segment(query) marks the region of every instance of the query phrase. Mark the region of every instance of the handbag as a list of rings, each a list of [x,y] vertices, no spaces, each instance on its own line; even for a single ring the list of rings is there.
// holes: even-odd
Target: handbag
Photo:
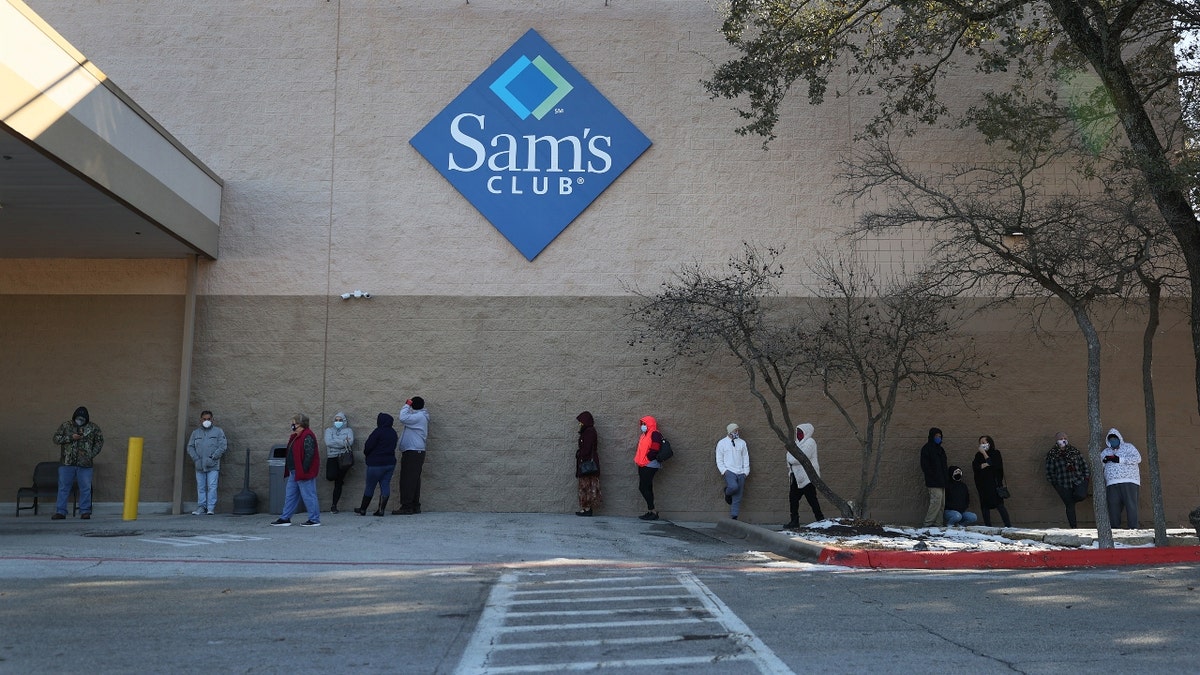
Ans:
[[[580,462],[579,467],[579,472],[581,476],[589,476],[599,474],[599,469],[598,464],[595,460],[589,459]]]
[[[343,472],[353,466],[354,462],[352,451],[348,449],[337,457],[339,466]]]
[[[1008,499],[1012,496],[1006,485],[1001,484],[996,487],[997,496],[1001,499]]]

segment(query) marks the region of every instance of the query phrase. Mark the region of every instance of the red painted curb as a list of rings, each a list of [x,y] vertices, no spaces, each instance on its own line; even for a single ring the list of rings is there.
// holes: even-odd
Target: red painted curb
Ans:
[[[820,563],[852,567],[886,569],[997,569],[1095,567],[1195,562],[1200,562],[1200,546],[1174,546],[1159,548],[1076,549],[1033,551],[907,551],[824,548],[818,557]]]

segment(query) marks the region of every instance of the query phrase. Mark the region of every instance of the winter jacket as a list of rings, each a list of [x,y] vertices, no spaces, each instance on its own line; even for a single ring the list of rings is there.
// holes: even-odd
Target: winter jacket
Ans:
[[[92,467],[95,456],[101,452],[104,441],[101,430],[98,426],[90,422],[90,416],[86,407],[77,408],[71,419],[60,426],[53,437],[53,442],[60,445],[60,464],[88,468]],[[82,417],[85,423],[81,426],[77,426],[74,421],[77,417]],[[77,433],[81,434],[81,438],[73,441],[72,436]]]
[[[954,475],[955,471],[961,471],[959,467],[951,465],[948,469],[948,477],[945,495],[945,502],[944,509],[956,511],[963,514],[969,510],[970,502],[970,495],[968,487],[961,479],[955,480]]]
[[[399,441],[399,447],[401,451],[409,451],[426,452],[426,443],[429,427],[429,414],[426,407],[419,410],[413,410],[410,404],[405,404],[399,414],[399,422],[405,426]]]
[[[309,428],[300,427],[290,436],[288,444],[288,453],[285,462],[284,476],[286,477],[294,471],[296,481],[316,479],[320,472],[320,454],[315,433]]]
[[[948,465],[947,457],[944,448],[939,444],[934,442],[934,437],[943,433],[937,428],[930,428],[927,442],[920,450],[920,466],[923,474],[926,487],[931,488],[946,488]]]
[[[1069,444],[1061,449],[1056,443],[1047,453],[1045,463],[1046,476],[1051,485],[1064,488],[1071,488],[1089,479],[1090,475],[1090,467],[1079,449]]]
[[[328,458],[335,458],[346,452],[351,452],[354,440],[354,433],[344,412],[338,412],[334,417],[342,417],[347,423],[340,429],[331,426],[324,429],[324,438],[326,449],[326,454]]]
[[[201,427],[196,429],[191,433],[187,446],[187,452],[194,464],[197,472],[206,472],[220,469],[220,461],[227,449],[227,439],[222,429],[214,425],[207,429]]]
[[[1111,428],[1106,436],[1115,435],[1121,442],[1120,446],[1115,450],[1106,445],[1101,455],[1104,470],[1106,485],[1111,485],[1121,483],[1131,483],[1140,486],[1140,477],[1139,464],[1141,460],[1140,453],[1134,445],[1125,441],[1120,433],[1116,428]]]
[[[817,476],[821,475],[818,460],[818,447],[814,437],[814,425],[807,423],[801,423],[795,428],[803,434],[803,440],[794,440],[797,447],[809,460]],[[787,464],[798,488],[804,488],[812,481],[798,459],[789,451],[787,457]]]
[[[369,466],[394,466],[397,462],[395,452],[399,436],[393,427],[394,419],[390,414],[380,412],[377,416],[377,426],[369,435],[363,446],[364,463]]]
[[[639,421],[647,427],[647,431],[640,434],[635,454],[635,466],[642,467],[658,468],[661,466],[657,460],[657,456],[663,437],[658,431],[656,419],[651,416],[645,416]]]
[[[576,419],[581,423],[578,440],[578,446],[575,457],[576,461],[576,478],[582,477],[580,470],[580,463],[587,460],[596,461],[597,473],[590,475],[599,475],[598,440],[593,417],[590,412],[585,411],[579,414]]]
[[[1001,505],[1004,501],[998,496],[997,487],[1004,484],[1004,474],[1003,459],[999,450],[993,447],[987,453],[986,458],[982,451],[976,451],[972,461],[972,467],[981,509],[994,509]],[[989,466],[983,467],[984,462]]]
[[[748,447],[745,441],[739,438],[733,439],[726,435],[719,440],[716,446],[715,453],[716,464],[719,471],[722,476],[728,471],[739,475],[748,476],[750,472],[750,460],[748,452]]]

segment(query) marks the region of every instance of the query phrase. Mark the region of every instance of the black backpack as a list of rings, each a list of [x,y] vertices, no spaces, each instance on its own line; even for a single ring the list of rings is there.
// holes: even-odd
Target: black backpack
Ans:
[[[656,460],[662,462],[669,459],[673,456],[673,452],[670,442],[664,437],[662,437]]]

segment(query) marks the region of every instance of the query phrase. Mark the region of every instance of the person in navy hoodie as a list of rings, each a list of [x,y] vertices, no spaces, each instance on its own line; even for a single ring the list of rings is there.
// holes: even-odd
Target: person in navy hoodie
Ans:
[[[364,460],[366,465],[366,481],[361,506],[353,510],[360,516],[365,516],[369,505],[373,498],[376,485],[380,487],[380,498],[378,508],[372,515],[383,516],[390,497],[390,483],[397,463],[395,452],[399,436],[393,427],[394,419],[391,415],[381,412],[377,416],[377,426],[368,437],[363,447]]]

